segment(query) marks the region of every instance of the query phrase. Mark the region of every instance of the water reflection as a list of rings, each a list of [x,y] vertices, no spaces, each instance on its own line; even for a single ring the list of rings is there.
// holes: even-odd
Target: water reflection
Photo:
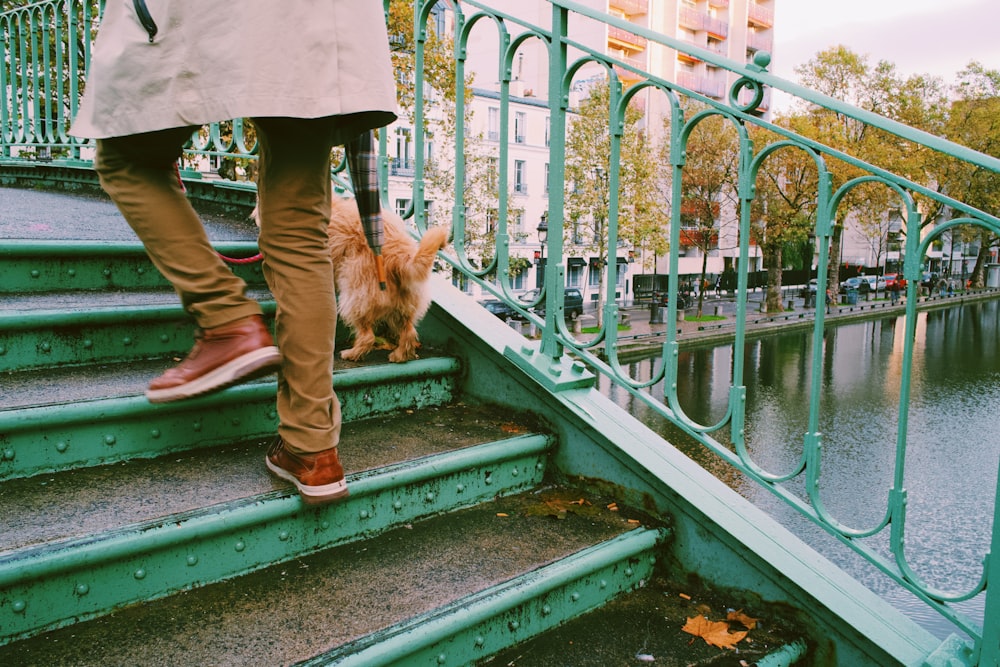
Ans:
[[[908,493],[906,551],[910,564],[927,583],[949,590],[967,590],[979,580],[983,555],[989,548],[1000,451],[995,438],[1000,422],[995,406],[1000,405],[1000,356],[997,345],[1000,322],[1000,305],[996,301],[921,313],[917,317],[907,434],[905,486]],[[820,430],[824,438],[822,461],[822,501],[834,518],[856,529],[876,525],[885,514],[895,464],[905,323],[903,318],[890,318],[832,328],[824,335]],[[813,338],[810,331],[775,335],[746,343],[743,372],[747,391],[747,444],[755,463],[771,473],[783,473],[796,467],[802,454],[811,387]],[[691,457],[940,637],[952,633],[953,627],[925,605],[908,594],[772,495],[740,475],[629,394],[601,380],[602,391]],[[686,350],[679,354],[678,397],[685,412],[698,423],[714,424],[725,415],[733,361],[732,346]],[[628,370],[636,378],[648,378],[659,369],[660,359],[646,359],[633,363]],[[983,603],[981,596],[958,607],[981,624]],[[865,544],[888,556],[887,536],[868,539]],[[796,479],[786,487],[804,498],[804,483]],[[728,428],[712,435],[728,446]],[[654,396],[662,396],[662,385],[651,387]]]

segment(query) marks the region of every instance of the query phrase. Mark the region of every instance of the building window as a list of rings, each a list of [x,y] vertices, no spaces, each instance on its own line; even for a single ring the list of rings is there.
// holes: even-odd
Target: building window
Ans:
[[[523,233],[524,225],[524,211],[519,211],[513,219],[513,229],[509,230],[509,234],[510,233],[518,234]]]
[[[410,199],[396,199],[394,208],[395,212],[398,216],[403,217],[405,214],[410,203]]]
[[[528,271],[520,271],[511,277],[511,286],[513,290],[524,290],[526,286],[525,285],[525,276]]]
[[[551,126],[551,119],[548,115],[545,118],[544,144],[547,148],[550,144]]]
[[[580,264],[571,263],[567,268],[566,280],[567,278],[567,286],[574,287],[580,287],[582,282],[582,272],[583,268]]]
[[[486,216],[486,233],[491,236],[496,235],[498,215],[497,209],[487,209]]]
[[[487,187],[490,194],[494,194],[498,192],[498,168],[499,166],[498,159],[490,156],[487,160]]]
[[[548,196],[550,187],[549,183],[550,171],[550,167],[549,163],[544,163],[544,182],[543,191],[545,196]]]
[[[527,118],[525,112],[516,112],[514,125],[515,143],[522,144],[526,143],[526,132]]]
[[[495,107],[488,107],[488,139],[491,141],[499,141],[499,108]]]
[[[526,171],[526,162],[523,160],[515,160],[514,165],[514,191],[521,194],[527,194]]]

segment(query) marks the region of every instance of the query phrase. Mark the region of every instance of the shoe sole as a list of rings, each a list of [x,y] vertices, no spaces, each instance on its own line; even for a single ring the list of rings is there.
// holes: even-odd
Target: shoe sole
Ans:
[[[190,398],[226,388],[245,381],[276,371],[280,365],[281,358],[278,348],[274,346],[267,346],[253,351],[236,358],[202,376],[184,384],[157,390],[149,389],[145,392],[146,398],[152,403],[163,403]]]
[[[303,501],[311,505],[328,503],[345,497],[349,495],[349,490],[345,479],[330,484],[315,486],[304,485],[291,473],[272,463],[269,457],[265,455],[265,462],[268,469],[277,476],[294,484],[297,488]]]

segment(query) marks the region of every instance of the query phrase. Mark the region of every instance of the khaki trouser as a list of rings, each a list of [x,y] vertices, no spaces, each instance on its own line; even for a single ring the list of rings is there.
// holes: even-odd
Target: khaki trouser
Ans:
[[[263,272],[277,304],[275,338],[283,359],[278,381],[279,433],[292,452],[307,453],[329,449],[340,442],[341,410],[332,385],[336,305],[327,235],[330,212],[330,153],[336,125],[334,119],[255,118],[261,149],[258,182],[260,222],[259,246],[264,257]],[[246,284],[233,274],[211,247],[205,229],[183,191],[175,164],[194,128],[175,128],[151,133],[99,140],[95,166],[103,187],[143,243],[153,263],[173,285],[183,305],[201,328],[212,328],[261,312],[260,305],[245,295]]]

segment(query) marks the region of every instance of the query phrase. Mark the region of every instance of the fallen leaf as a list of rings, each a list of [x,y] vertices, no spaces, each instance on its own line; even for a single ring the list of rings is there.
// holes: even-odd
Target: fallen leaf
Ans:
[[[507,433],[524,433],[528,430],[520,425],[512,423],[505,423],[500,425],[501,431]]]
[[[740,623],[749,630],[755,629],[758,619],[750,617],[743,613],[742,609],[740,610],[732,611],[727,614],[727,620]]]
[[[616,503],[613,502],[606,506],[611,511],[619,511],[619,509]]]
[[[507,517],[510,516],[506,513],[497,513],[496,516],[499,517]]]
[[[686,600],[691,600],[691,596],[688,595],[684,593],[679,593],[679,597]]]
[[[630,524],[636,525],[641,524],[641,521],[633,519],[629,519],[628,518],[627,523]]]
[[[723,648],[734,649],[736,644],[747,636],[748,631],[730,632],[728,624],[723,621],[713,622],[700,615],[688,619],[682,630],[697,637],[701,637],[707,644]]]

